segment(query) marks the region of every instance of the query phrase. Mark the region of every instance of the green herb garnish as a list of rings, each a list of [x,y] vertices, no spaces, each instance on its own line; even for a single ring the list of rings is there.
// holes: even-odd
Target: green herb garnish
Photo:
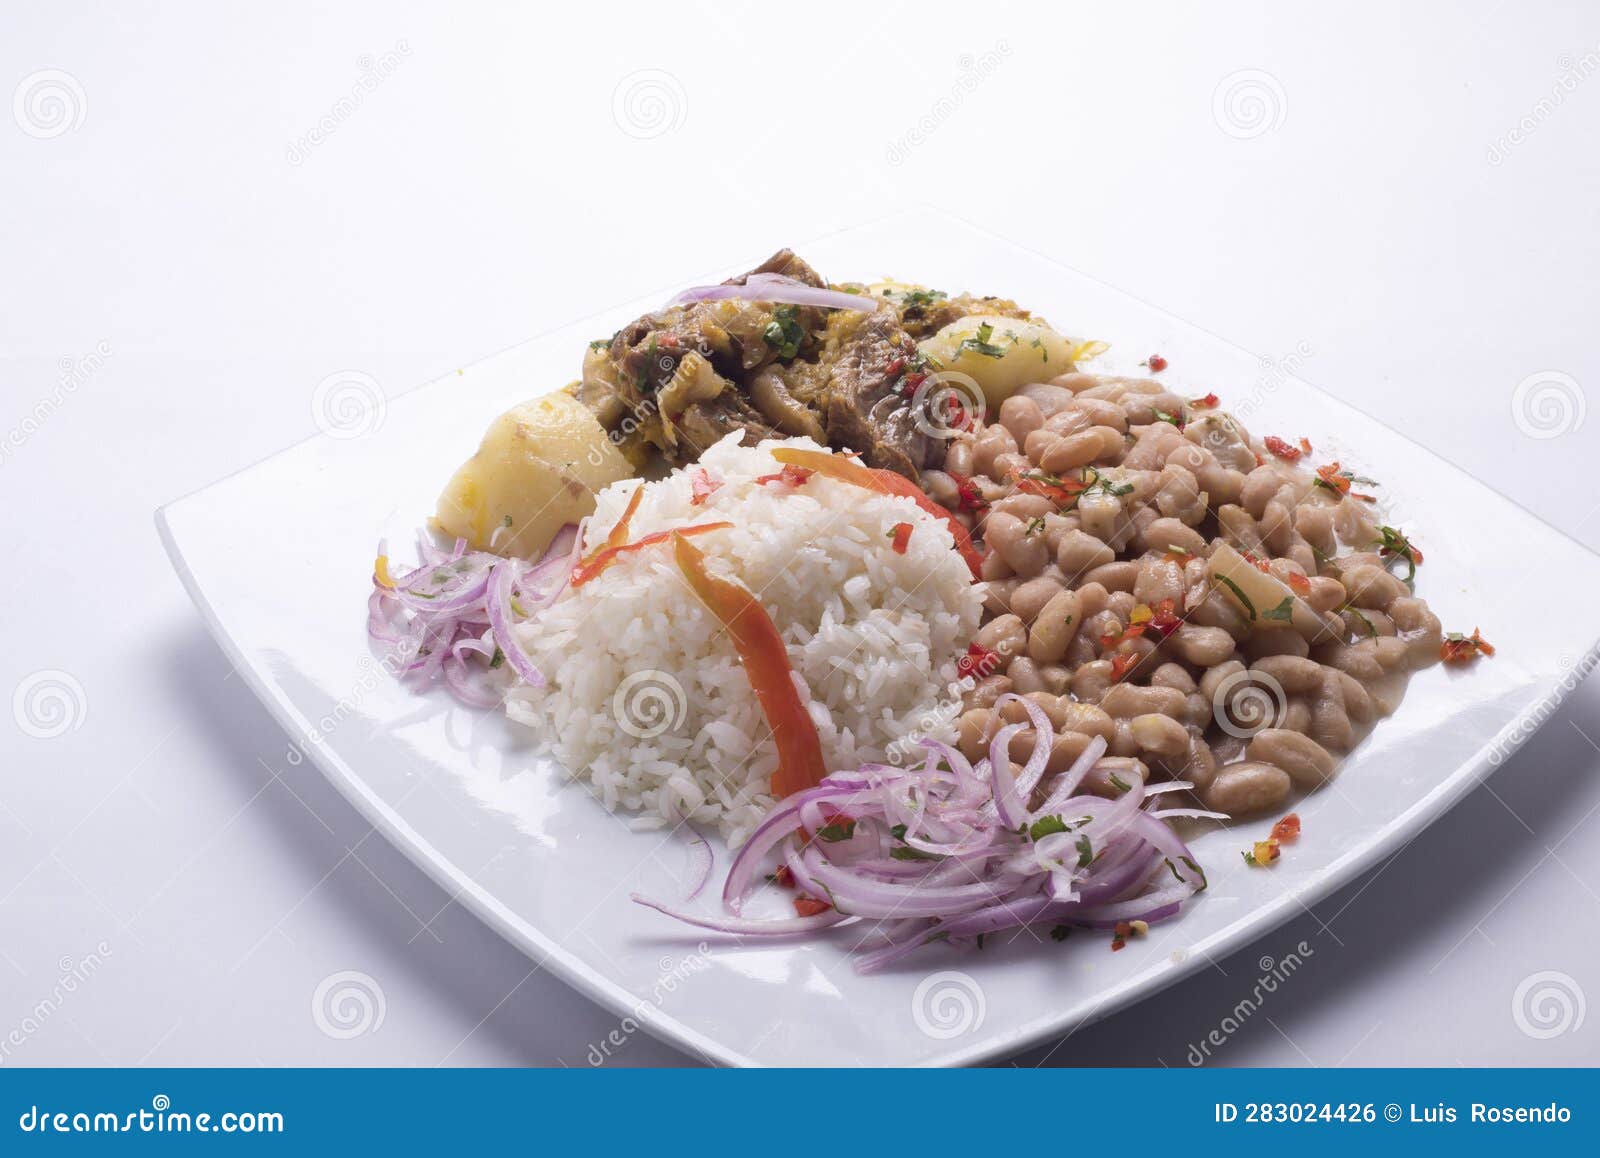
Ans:
[[[1029,838],[1036,841],[1048,835],[1067,831],[1067,826],[1059,815],[1046,815],[1035,820],[1028,829]]]
[[[956,349],[957,357],[969,350],[980,355],[998,359],[1004,356],[1005,350],[1000,346],[989,341],[993,335],[993,325],[984,322],[978,327],[975,337],[963,339]]]
[[[775,308],[773,320],[763,329],[763,339],[777,354],[780,359],[793,359],[805,337],[805,331],[796,318],[796,306],[782,305]]]

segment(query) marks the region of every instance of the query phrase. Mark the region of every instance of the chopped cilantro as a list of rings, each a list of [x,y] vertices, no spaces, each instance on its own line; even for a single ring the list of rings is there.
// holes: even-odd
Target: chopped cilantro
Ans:
[[[795,357],[805,337],[805,331],[796,318],[796,307],[789,305],[780,305],[774,311],[774,318],[763,330],[763,339],[777,354],[779,358],[787,360]]]
[[[1001,346],[994,344],[990,341],[993,335],[993,325],[983,322],[978,328],[975,336],[963,339],[958,346],[956,352],[958,358],[968,350],[983,356],[997,359],[1003,357],[1005,352]]]
[[[1274,621],[1287,622],[1291,621],[1294,603],[1293,596],[1287,596],[1276,606],[1261,613],[1261,618]]]
[[[1028,833],[1030,839],[1037,841],[1048,835],[1067,831],[1067,826],[1059,815],[1046,815],[1035,820],[1029,828]]]

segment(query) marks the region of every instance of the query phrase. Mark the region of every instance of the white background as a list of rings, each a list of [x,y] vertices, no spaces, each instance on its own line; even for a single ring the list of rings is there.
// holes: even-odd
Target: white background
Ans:
[[[536,970],[388,847],[309,767],[284,763],[285,740],[207,637],[155,539],[152,510],[313,432],[312,392],[328,373],[358,368],[394,394],[565,321],[913,202],[940,205],[1272,358],[1309,349],[1298,374],[1389,421],[1591,547],[1599,546],[1600,371],[1594,322],[1600,298],[1600,8],[1579,3],[1527,5],[1160,6],[890,5],[418,8],[401,5],[10,5],[0,20],[0,95],[54,86],[68,104],[0,107],[0,338],[1,704],[38,672],[69,672],[84,692],[54,738],[0,711],[0,1064],[584,1064],[616,1020]],[[1307,966],[1212,1053],[1215,1064],[1600,1063],[1600,1010],[1581,1021],[1586,994],[1600,998],[1600,723],[1593,681],[1493,780],[1384,867],[1216,969],[1019,1062],[1182,1064],[1254,987],[1258,958],[1307,941]],[[342,969],[368,973],[384,996],[382,1024],[353,1039],[329,1037],[311,1016],[318,983]],[[639,1034],[609,1064],[693,1061]],[[1529,591],[1559,617],[1570,592],[1528,559]],[[61,967],[98,956],[94,976],[55,1000]]]

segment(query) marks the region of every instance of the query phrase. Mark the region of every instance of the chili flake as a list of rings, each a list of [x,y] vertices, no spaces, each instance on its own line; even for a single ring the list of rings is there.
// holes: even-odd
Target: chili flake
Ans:
[[[948,472],[957,485],[959,497],[958,509],[976,512],[981,512],[987,509],[988,505],[975,481],[971,477]]]
[[[1336,461],[1316,469],[1317,478],[1313,484],[1326,488],[1342,498],[1346,496],[1368,502],[1376,502],[1375,498],[1371,495],[1355,492],[1351,488],[1351,484],[1356,481],[1371,484],[1372,480],[1358,477],[1347,471],[1341,471],[1340,462]]]
[[[1269,435],[1264,438],[1264,443],[1268,451],[1275,456],[1288,462],[1294,462],[1300,459],[1304,452],[1300,449],[1288,443],[1284,440],[1274,435]]]
[[[957,671],[960,676],[981,679],[991,674],[1000,666],[1001,658],[998,654],[976,643],[970,644],[967,653],[957,659]]]
[[[761,485],[772,483],[794,487],[798,487],[802,485],[816,472],[811,469],[794,465],[786,462],[781,471],[758,477],[755,482]]]
[[[1495,648],[1482,638],[1476,626],[1470,637],[1454,632],[1446,634],[1441,645],[1441,657],[1446,663],[1467,662],[1474,660],[1478,655],[1491,656],[1495,655]]]
[[[1120,653],[1113,658],[1111,673],[1113,682],[1120,682],[1134,666],[1138,664],[1141,658],[1137,653]]]

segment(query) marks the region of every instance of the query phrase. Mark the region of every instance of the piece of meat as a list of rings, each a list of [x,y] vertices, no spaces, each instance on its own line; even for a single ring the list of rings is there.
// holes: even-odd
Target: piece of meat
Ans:
[[[675,466],[694,461],[705,448],[736,429],[745,430],[745,443],[803,433],[836,448],[856,450],[869,465],[896,470],[912,479],[943,460],[945,444],[919,425],[903,376],[917,364],[916,338],[940,316],[960,317],[981,308],[997,312],[1015,311],[1014,303],[963,297],[950,302],[888,303],[868,312],[731,300],[687,303],[646,314],[619,330],[608,343],[597,343],[585,360],[584,375],[575,392],[636,465],[657,451]],[[743,284],[754,274],[777,273],[809,286],[826,287],[824,278],[786,248],[727,284]]]
[[[910,394],[903,394],[905,372],[913,366],[917,353],[916,343],[891,311],[881,310],[866,316],[842,345],[830,368],[827,382],[826,429],[830,446],[857,450],[869,466],[894,470],[916,481],[924,468],[934,466],[943,459],[943,441],[920,430]]]

